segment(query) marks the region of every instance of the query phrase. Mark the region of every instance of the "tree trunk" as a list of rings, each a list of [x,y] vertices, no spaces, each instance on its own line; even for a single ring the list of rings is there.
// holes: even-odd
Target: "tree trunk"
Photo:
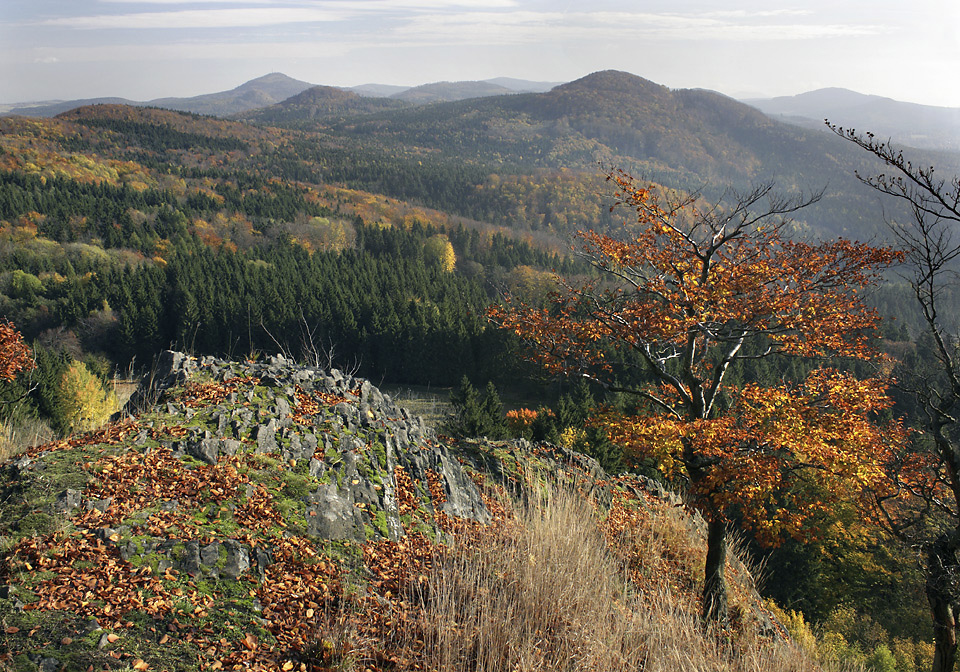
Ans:
[[[726,530],[725,521],[719,516],[714,516],[708,523],[707,555],[706,556],[704,586],[702,600],[702,615],[706,622],[722,622],[728,618],[727,587],[725,575],[726,561]]]
[[[956,659],[958,626],[956,610],[958,573],[960,569],[960,558],[958,558],[958,540],[955,533],[939,537],[929,551],[926,584],[926,592],[934,625],[935,647],[932,672],[953,672]]]

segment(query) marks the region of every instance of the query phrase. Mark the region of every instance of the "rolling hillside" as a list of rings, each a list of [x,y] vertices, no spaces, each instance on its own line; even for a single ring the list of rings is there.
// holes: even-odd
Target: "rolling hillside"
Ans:
[[[828,118],[834,123],[871,131],[880,137],[888,137],[900,145],[929,149],[960,150],[960,108],[935,107],[902,102],[879,96],[867,95],[844,89],[828,88],[797,95],[765,99],[755,99],[742,101],[772,116],[803,127],[821,129],[824,118]]]
[[[756,109],[715,92],[699,90],[674,91],[628,73],[610,71],[596,73],[546,92],[490,97],[352,115],[324,116],[322,108],[301,109],[293,100],[244,117],[258,123],[276,123],[317,132],[355,150],[355,160],[366,151],[381,155],[379,163],[408,161],[396,171],[431,171],[427,166],[456,164],[480,174],[531,175],[564,169],[594,176],[604,168],[619,167],[664,185],[718,198],[727,188],[746,189],[759,182],[774,181],[784,192],[826,190],[823,202],[805,212],[797,227],[807,233],[869,238],[883,230],[882,215],[873,196],[858,183],[853,172],[876,173],[881,167],[831,134],[777,122]],[[354,184],[475,217],[484,216],[484,210],[464,197],[458,205],[435,198],[427,186],[417,187],[402,175],[382,176],[383,167],[364,178],[361,170],[341,172],[341,179],[357,180]],[[919,156],[948,171],[960,167],[960,155],[928,152]]]

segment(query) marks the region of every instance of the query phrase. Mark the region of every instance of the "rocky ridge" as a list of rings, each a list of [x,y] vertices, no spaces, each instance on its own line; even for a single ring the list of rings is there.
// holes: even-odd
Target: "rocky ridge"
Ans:
[[[376,621],[378,637],[393,631],[393,620],[410,613],[405,596],[429,570],[439,542],[504,524],[504,510],[490,494],[495,488],[521,498],[547,481],[570,486],[605,508],[627,501],[676,510],[683,502],[657,484],[639,477],[611,479],[592,459],[564,449],[525,442],[464,441],[452,449],[427,426],[365,380],[339,372],[301,366],[282,357],[240,362],[165,352],[155,372],[114,422],[100,431],[37,447],[4,465],[0,491],[0,664],[17,670],[156,669],[328,669],[330,651],[317,651],[318,632],[346,608]],[[689,517],[691,534],[702,536],[702,521]]]

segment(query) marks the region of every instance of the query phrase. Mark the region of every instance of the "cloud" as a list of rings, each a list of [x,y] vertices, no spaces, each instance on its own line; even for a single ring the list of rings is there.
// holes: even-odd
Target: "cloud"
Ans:
[[[814,13],[810,10],[788,9],[781,9],[777,10],[750,11],[746,10],[722,10],[707,12],[700,14],[701,17],[724,19],[723,18],[739,19],[760,18],[788,16],[808,16]]]
[[[611,41],[637,39],[753,41],[796,40],[874,35],[890,32],[873,25],[856,24],[796,23],[743,20],[733,20],[777,17],[784,12],[726,12],[692,15],[671,13],[621,12],[467,12],[455,14],[430,14],[413,17],[396,33],[408,42],[442,44],[512,44],[591,39]]]
[[[25,63],[111,63],[191,61],[209,60],[213,61],[262,59],[300,59],[340,57],[358,45],[331,41],[315,42],[294,41],[242,42],[231,43],[218,41],[187,42],[166,43],[168,44],[106,44],[82,47],[44,48],[44,55],[40,56],[26,53],[0,50],[0,63],[8,64]]]
[[[263,0],[99,0],[107,4],[220,5],[224,4],[239,5],[228,8],[184,9],[150,12],[132,12],[51,18],[41,21],[36,25],[80,29],[194,29],[243,28],[345,21],[375,14],[389,15],[395,18],[426,12],[474,10],[479,8],[495,11],[516,7],[516,0],[318,0],[302,2],[291,0],[280,3]],[[243,6],[252,4],[262,5],[258,7]]]
[[[393,12],[404,11],[439,11],[447,9],[504,9],[517,7],[517,0],[287,0],[279,2],[272,0],[97,0],[102,4],[147,5],[259,5],[274,11],[292,8],[308,8],[347,11],[356,14],[373,11]]]
[[[315,8],[286,8],[245,8],[173,11],[169,12],[150,12],[110,15],[64,17],[42,21],[39,25],[66,27],[81,29],[150,29],[231,28],[342,21],[350,17],[348,12]]]

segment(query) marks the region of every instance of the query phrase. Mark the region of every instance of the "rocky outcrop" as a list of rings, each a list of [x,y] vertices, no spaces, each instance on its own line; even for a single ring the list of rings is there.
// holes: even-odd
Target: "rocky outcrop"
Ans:
[[[364,539],[377,535],[396,540],[406,531],[396,500],[398,472],[403,472],[426,507],[432,510],[431,483],[439,483],[444,495],[438,509],[446,515],[487,523],[489,514],[477,488],[456,459],[419,417],[412,416],[369,382],[337,371],[306,367],[279,356],[252,362],[233,362],[206,356],[200,360],[169,350],[162,355],[152,381],[159,411],[191,419],[192,425],[181,439],[165,443],[175,454],[215,465],[220,458],[251,448],[257,452],[278,455],[282,462],[302,469],[320,483],[304,497],[308,535],[331,539]],[[134,403],[151,396],[144,392]]]

